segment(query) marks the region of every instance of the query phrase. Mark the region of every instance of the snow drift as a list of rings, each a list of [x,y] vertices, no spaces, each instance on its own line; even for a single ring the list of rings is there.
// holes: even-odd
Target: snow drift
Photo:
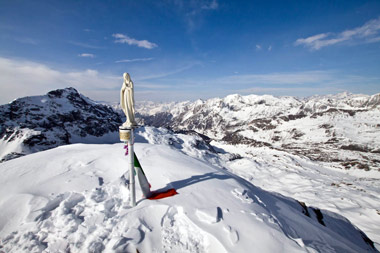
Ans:
[[[154,142],[148,134],[141,133],[135,146],[135,150],[152,186],[152,190],[174,188],[180,193],[172,197],[159,200],[138,199],[138,205],[132,209],[129,204],[128,180],[122,175],[126,173],[127,163],[122,144],[76,144],[63,146],[5,162],[0,165],[0,210],[0,224],[1,252],[39,252],[45,250],[51,252],[103,252],[207,252],[358,252],[371,251],[376,252],[370,239],[346,219],[338,214],[309,207],[295,200],[278,194],[265,191],[230,173],[203,160],[201,155],[193,157],[187,155],[179,149],[159,144],[148,144]],[[137,197],[141,195],[137,187]]]

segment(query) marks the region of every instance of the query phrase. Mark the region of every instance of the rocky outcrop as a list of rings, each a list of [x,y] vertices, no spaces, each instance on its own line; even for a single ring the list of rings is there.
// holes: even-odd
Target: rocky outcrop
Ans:
[[[114,110],[109,106],[97,103],[80,94],[73,88],[53,90],[43,96],[36,96],[20,98],[15,100],[8,104],[0,106],[0,139],[2,147],[0,160],[5,161],[26,154],[67,144],[79,142],[93,143],[106,142],[114,142],[118,141],[118,127],[122,123],[120,115],[114,112]],[[113,133],[114,137],[109,137]]]

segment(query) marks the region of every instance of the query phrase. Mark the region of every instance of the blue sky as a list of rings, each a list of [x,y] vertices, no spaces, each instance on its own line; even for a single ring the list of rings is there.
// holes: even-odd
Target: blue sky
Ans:
[[[0,0],[0,104],[21,96],[43,94],[53,89],[72,86],[93,99],[117,102],[124,72],[129,72],[136,87],[135,100],[170,101],[192,100],[200,98],[222,97],[232,93],[247,94],[270,94],[278,96],[288,95],[302,97],[318,94],[332,94],[346,91],[354,93],[374,94],[380,92],[380,1],[311,1],[226,1],[220,0],[110,1],[42,1]]]

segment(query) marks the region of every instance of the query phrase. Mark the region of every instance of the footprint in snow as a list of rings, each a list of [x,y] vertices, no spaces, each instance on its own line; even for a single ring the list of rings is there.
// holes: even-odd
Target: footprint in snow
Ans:
[[[228,225],[224,227],[224,231],[227,232],[231,243],[234,245],[235,244],[239,241],[239,233],[233,228],[230,226]]]
[[[248,194],[247,190],[239,189],[235,188],[235,189],[230,192],[233,194],[233,195],[244,203],[245,203],[249,204],[254,202],[253,199],[248,196]]]
[[[164,216],[162,220],[162,248],[164,252],[205,252],[204,245],[207,245],[206,238],[201,229],[192,222],[187,216],[184,211],[182,207],[170,207],[167,212]]]
[[[104,206],[104,211],[105,215],[107,218],[111,218],[115,216],[118,212],[117,213],[116,208],[121,205],[120,201],[116,201],[118,200],[114,198],[112,198],[105,201]]]
[[[107,192],[104,189],[100,188],[95,188],[97,189],[93,190],[91,197],[91,199],[98,203],[104,201],[108,196]]]
[[[205,223],[212,224],[214,224],[220,222],[222,219],[223,221],[223,212],[221,208],[219,207],[215,207],[217,208],[201,208],[196,210],[195,214],[199,220]]]

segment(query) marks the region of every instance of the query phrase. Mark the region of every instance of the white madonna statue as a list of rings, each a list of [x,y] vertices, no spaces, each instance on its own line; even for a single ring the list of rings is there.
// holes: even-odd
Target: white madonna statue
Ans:
[[[121,107],[124,112],[126,116],[126,121],[123,123],[122,128],[131,128],[135,126],[137,126],[135,119],[135,112],[134,103],[135,105],[134,96],[134,86],[129,74],[130,73],[124,73],[123,78],[124,76],[124,79],[122,87],[120,93],[120,101]]]

